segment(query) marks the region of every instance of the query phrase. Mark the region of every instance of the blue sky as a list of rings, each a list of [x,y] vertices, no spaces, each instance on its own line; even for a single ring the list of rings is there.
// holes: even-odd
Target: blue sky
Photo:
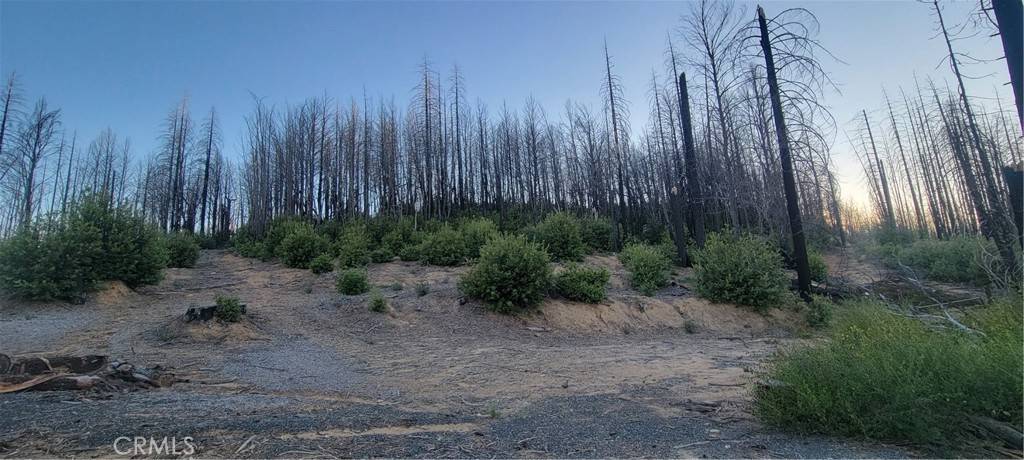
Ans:
[[[187,93],[197,121],[215,105],[224,131],[225,153],[237,156],[244,117],[252,107],[251,92],[279,106],[326,93],[337,100],[361,99],[364,86],[371,97],[393,98],[403,107],[412,95],[418,65],[426,55],[445,75],[455,62],[464,73],[471,102],[478,97],[495,110],[504,100],[517,109],[531,94],[543,105],[552,119],[558,119],[568,98],[599,107],[603,40],[607,39],[616,69],[624,84],[637,130],[646,122],[648,85],[652,68],[661,69],[667,33],[678,39],[679,19],[691,6],[685,2],[412,2],[357,3],[353,2],[34,2],[0,1],[0,73],[18,72],[26,100],[43,96],[62,109],[65,126],[76,131],[83,146],[108,126],[130,139],[137,157],[154,151],[165,114]],[[912,86],[913,73],[947,79],[944,44],[935,37],[935,23],[927,4],[910,1],[821,1],[800,3],[817,15],[822,27],[820,41],[843,61],[826,64],[843,91],[825,99],[842,127],[864,107],[870,112],[882,108],[882,84],[894,95],[898,85]],[[1012,101],[1003,62],[971,66],[971,74],[991,76],[969,82],[973,94],[989,97],[998,90],[1008,105]],[[847,195],[862,203],[859,166],[840,133],[836,147],[838,171]],[[998,38],[977,37],[957,43],[960,50],[991,59],[1002,55]],[[962,22],[975,1],[946,2],[947,22]],[[764,5],[769,14],[798,4],[767,0]],[[752,17],[754,3],[741,3]]]

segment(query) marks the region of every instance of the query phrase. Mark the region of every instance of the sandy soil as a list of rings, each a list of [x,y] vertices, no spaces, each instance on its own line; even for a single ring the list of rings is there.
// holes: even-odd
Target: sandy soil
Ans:
[[[0,309],[0,353],[106,354],[145,366],[162,365],[188,381],[169,388],[116,394],[57,392],[22,392],[0,396],[0,457],[61,456],[116,456],[112,443],[118,436],[193,437],[202,456],[259,457],[495,457],[897,457],[909,454],[903,449],[831,439],[783,434],[761,427],[750,413],[750,389],[758,364],[780,347],[796,344],[795,312],[775,311],[766,316],[696,298],[686,286],[687,272],[678,273],[674,285],[649,298],[629,289],[622,268],[613,257],[595,256],[586,262],[612,269],[609,299],[597,306],[551,299],[536,313],[523,317],[500,316],[458,296],[457,281],[464,268],[447,269],[402,262],[371,265],[370,278],[389,302],[388,314],[368,311],[368,296],[341,296],[335,292],[333,274],[315,275],[218,251],[204,251],[196,269],[169,269],[162,283],[134,291],[115,283],[81,305],[9,302]],[[246,321],[236,324],[184,324],[181,316],[190,305],[210,305],[216,295],[235,295],[249,306]],[[426,283],[430,292],[419,297],[414,286]]]

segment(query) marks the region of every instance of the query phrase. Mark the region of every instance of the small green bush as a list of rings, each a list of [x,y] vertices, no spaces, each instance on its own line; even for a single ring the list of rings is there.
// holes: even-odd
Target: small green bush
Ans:
[[[602,218],[584,218],[579,221],[581,237],[585,245],[593,251],[611,251],[613,248],[613,236],[614,228],[612,224],[609,220]]]
[[[545,248],[554,260],[581,261],[585,251],[585,247],[581,235],[579,224],[573,216],[567,213],[559,212],[547,216],[535,229],[536,240]]]
[[[1024,366],[1021,306],[1018,299],[999,302],[977,311],[964,320],[985,335],[967,333],[951,328],[932,328],[917,319],[893,314],[880,305],[868,303],[845,305],[829,340],[785,351],[771,361],[761,378],[778,384],[759,387],[755,392],[755,413],[770,425],[800,432],[849,436],[899,442],[909,442],[946,449],[963,447],[974,432],[972,417],[987,417],[1016,426],[1021,426]]]
[[[883,227],[876,229],[872,234],[879,245],[886,245],[905,246],[910,244],[916,239],[912,231],[906,229],[894,228],[887,228]]]
[[[315,232],[311,225],[298,225],[293,227],[292,231],[283,238],[277,248],[277,255],[287,267],[307,269],[312,260],[326,251],[328,244],[324,238]]]
[[[371,296],[369,310],[378,313],[384,313],[388,311],[388,304],[386,300],[380,292],[374,292]]]
[[[62,226],[52,233],[44,233],[41,229],[34,227],[22,229],[9,238],[0,242],[0,288],[20,298],[43,300],[55,299],[72,300],[79,299],[82,294],[94,290],[100,278],[93,268],[93,262],[103,256],[98,228],[86,225],[73,224],[67,227]]]
[[[908,246],[896,247],[889,250],[884,261],[891,267],[900,269],[902,265],[915,270],[921,275],[936,281],[966,283],[981,286],[987,285],[990,281],[988,275],[980,264],[980,256],[983,251],[995,253],[994,244],[982,238],[970,238],[963,237],[947,240],[937,240],[933,239],[917,240]]]
[[[102,280],[121,280],[131,287],[156,283],[161,279],[161,271],[167,264],[168,254],[156,228],[148,224],[132,208],[111,206],[105,195],[86,195],[66,219],[75,227],[93,226],[99,230],[102,257],[94,262],[95,274]]]
[[[243,257],[254,258],[265,260],[269,260],[272,256],[267,249],[266,245],[256,237],[250,226],[241,226],[231,238],[230,243],[232,250],[237,254]]]
[[[571,264],[554,275],[553,282],[556,291],[565,298],[588,303],[598,303],[606,297],[606,287],[611,275],[606,268],[594,268]]]
[[[312,272],[316,274],[320,274],[332,272],[334,269],[334,262],[330,255],[325,253],[317,256],[309,263],[309,267]]]
[[[818,296],[813,296],[812,301],[805,305],[804,317],[808,325],[814,328],[823,328],[828,326],[832,319],[833,304],[826,298]]]
[[[425,283],[421,282],[415,285],[415,291],[418,297],[423,297],[429,293],[429,285]]]
[[[422,261],[430,265],[445,266],[453,266],[461,264],[465,260],[466,246],[462,235],[449,227],[445,226],[437,231],[427,236],[420,248]]]
[[[778,251],[763,239],[748,235],[740,237],[724,236],[720,234],[710,234],[704,248],[694,252],[694,266],[697,290],[700,295],[710,300],[718,302],[728,302],[751,307],[758,311],[762,311],[779,304],[784,300],[789,280],[782,268],[782,259]]]
[[[338,239],[346,227],[340,220],[330,220],[322,222],[315,227],[316,232],[328,241],[334,241]]]
[[[272,257],[278,255],[278,247],[285,238],[290,234],[294,233],[296,229],[301,228],[312,230],[312,225],[293,216],[280,216],[272,220],[267,231],[262,240],[268,255]]]
[[[404,247],[400,250],[398,255],[400,260],[408,262],[419,261],[421,257],[420,245],[414,245],[410,244],[410,245]]]
[[[528,242],[523,236],[506,236],[494,237],[482,247],[478,261],[461,279],[460,288],[467,296],[483,300],[493,310],[503,313],[512,313],[527,310],[536,306],[542,300],[550,282],[550,256],[536,244]]]
[[[656,246],[660,252],[666,256],[674,265],[680,262],[677,259],[677,249],[673,240],[667,231],[663,231],[657,242]]]
[[[630,280],[633,287],[645,295],[649,296],[659,289],[667,285],[670,277],[671,265],[670,259],[657,247],[644,244],[632,244],[623,249],[618,257],[630,274]]]
[[[390,229],[383,233],[381,237],[381,246],[389,249],[394,253],[399,253],[405,246],[419,244],[422,240],[422,233],[415,230],[415,224],[413,219],[403,217],[393,224]]]
[[[0,287],[18,297],[33,299],[54,299],[77,300],[84,294],[94,289],[100,280],[121,280],[131,287],[157,282],[167,262],[167,251],[156,229],[148,225],[130,209],[111,206],[103,195],[90,194],[73,203],[61,221],[30,225],[0,243]]]
[[[168,252],[168,267],[181,268],[190,268],[194,267],[199,257],[200,247],[196,236],[183,232],[180,232],[169,235],[166,239],[165,246]]]
[[[365,228],[361,226],[350,226],[342,231],[341,235],[334,245],[334,252],[338,258],[338,263],[339,267],[352,268],[365,266],[371,261],[370,252],[370,238]]]
[[[339,292],[346,295],[358,295],[367,292],[370,288],[366,270],[353,268],[342,271],[338,276],[336,285]]]
[[[373,263],[384,263],[391,262],[394,257],[394,253],[388,247],[382,246],[370,252],[370,258]]]
[[[828,279],[828,269],[823,257],[821,254],[815,251],[809,251],[808,256],[809,268],[811,280],[818,283],[825,283]]]
[[[464,221],[459,229],[464,241],[466,250],[466,256],[471,259],[475,259],[479,257],[480,248],[490,239],[498,235],[498,230],[494,222],[486,218],[478,218]]]
[[[239,322],[244,311],[243,310],[238,298],[222,296],[217,296],[215,300],[216,308],[213,314],[219,319],[226,322]]]

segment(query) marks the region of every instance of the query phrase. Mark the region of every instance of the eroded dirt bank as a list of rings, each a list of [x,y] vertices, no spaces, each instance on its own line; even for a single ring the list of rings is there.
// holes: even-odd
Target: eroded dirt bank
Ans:
[[[133,291],[116,284],[82,305],[9,303],[0,308],[0,353],[103,354],[145,365],[162,365],[188,381],[167,388],[123,393],[71,392],[24,392],[0,395],[0,456],[116,456],[112,442],[118,437],[193,437],[200,456],[261,457],[285,456],[354,457],[891,457],[908,455],[902,450],[832,439],[781,434],[760,426],[750,413],[749,392],[754,368],[779,347],[796,342],[788,325],[798,320],[793,313],[779,311],[765,317],[726,305],[713,305],[691,295],[683,272],[677,284],[648,299],[627,288],[621,266],[611,257],[592,257],[588,262],[609,267],[614,272],[608,302],[596,306],[549,300],[539,313],[523,319],[492,314],[472,302],[460,302],[456,284],[460,271],[399,262],[370,266],[370,279],[389,301],[392,311],[384,315],[367,310],[367,296],[344,297],[335,293],[333,274],[318,276],[217,251],[204,251],[197,268],[168,270],[163,283]],[[249,306],[248,320],[231,326],[182,324],[180,317],[190,304],[209,305],[217,294],[237,296]],[[420,297],[415,284],[426,283],[430,292]]]

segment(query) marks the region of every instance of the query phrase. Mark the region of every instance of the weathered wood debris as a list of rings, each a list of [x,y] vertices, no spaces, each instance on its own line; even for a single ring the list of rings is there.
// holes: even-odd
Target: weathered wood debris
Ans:
[[[105,355],[65,356],[56,356],[42,357],[38,356],[14,357],[0,353],[0,393],[7,393],[30,390],[43,391],[66,390],[121,390],[169,386],[178,380],[174,375],[159,366],[147,368],[120,361],[112,361]]]

